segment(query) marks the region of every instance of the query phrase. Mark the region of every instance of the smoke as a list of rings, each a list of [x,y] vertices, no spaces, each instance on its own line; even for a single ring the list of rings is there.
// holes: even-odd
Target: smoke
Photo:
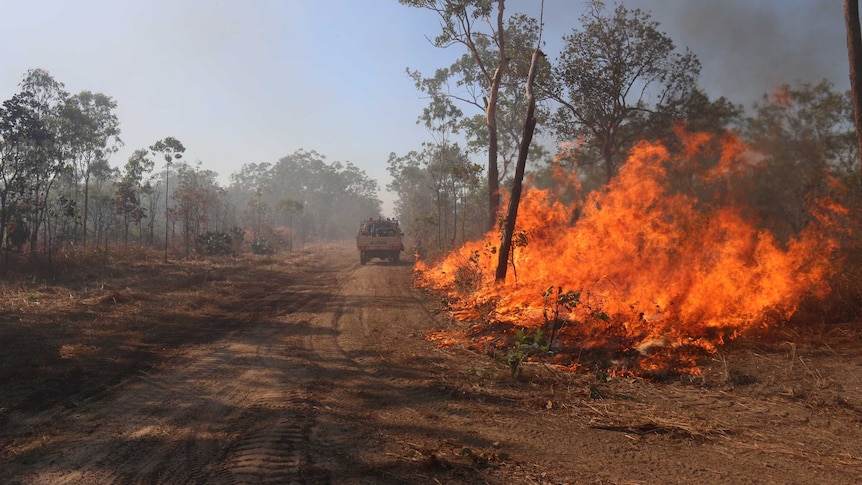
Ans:
[[[713,97],[724,96],[747,107],[779,85],[803,82],[817,83],[824,79],[833,82],[838,91],[849,89],[848,66],[842,2],[825,0],[794,0],[772,1],[726,0],[719,1],[705,0],[630,0],[623,3],[629,7],[650,11],[653,17],[681,49],[687,47],[698,56],[703,65],[699,84]]]
[[[611,10],[620,2],[630,9],[638,8],[649,13],[659,24],[659,29],[671,37],[679,50],[690,49],[700,60],[702,67],[699,84],[713,99],[722,96],[747,108],[780,85],[802,82],[818,83],[824,79],[830,80],[838,91],[849,90],[848,63],[842,1],[831,0],[606,0],[606,9]],[[586,10],[586,2],[554,1],[545,3],[545,27],[544,38],[548,43],[546,51],[554,57],[561,44],[561,37],[580,27],[579,18]],[[538,9],[531,0],[515,0],[512,9],[538,16]]]

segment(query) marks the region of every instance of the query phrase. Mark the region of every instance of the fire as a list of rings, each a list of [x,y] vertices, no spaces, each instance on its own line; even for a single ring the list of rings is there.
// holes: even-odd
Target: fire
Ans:
[[[666,366],[693,366],[692,349],[707,352],[754,327],[768,325],[791,316],[805,296],[826,294],[826,279],[836,270],[832,257],[838,244],[824,234],[822,224],[813,224],[790,241],[780,241],[768,231],[757,226],[746,210],[717,196],[707,202],[673,186],[667,171],[696,166],[690,160],[711,156],[714,162],[690,175],[695,185],[728,187],[758,160],[739,139],[729,136],[717,146],[707,135],[679,133],[683,145],[676,156],[662,144],[642,142],[632,150],[626,163],[605,190],[592,193],[580,208],[561,204],[550,191],[529,189],[522,200],[516,232],[523,235],[524,244],[515,246],[505,284],[494,284],[499,231],[490,231],[483,240],[469,243],[432,268],[417,263],[418,284],[448,292],[457,318],[483,326],[505,325],[509,328],[547,329],[555,308],[566,318],[557,346],[589,350],[601,349],[618,368],[640,371]],[[578,306],[562,308],[552,295],[569,290],[578,293]],[[818,205],[822,214],[841,209],[830,201]],[[674,353],[673,362],[656,358],[654,349],[664,356]]]

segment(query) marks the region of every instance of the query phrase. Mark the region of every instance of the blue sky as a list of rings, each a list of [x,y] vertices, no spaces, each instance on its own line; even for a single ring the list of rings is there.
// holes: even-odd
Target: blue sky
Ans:
[[[300,149],[316,151],[331,161],[352,162],[378,181],[382,191],[389,180],[385,165],[391,151],[403,156],[431,138],[415,121],[425,104],[404,71],[407,66],[427,74],[448,65],[464,52],[460,48],[436,49],[426,40],[439,32],[437,18],[429,12],[405,7],[393,0],[0,0],[5,25],[0,30],[0,101],[16,93],[22,76],[30,68],[45,68],[72,93],[88,90],[103,93],[117,100],[124,145],[112,162],[120,167],[135,149],[146,147],[164,136],[175,136],[187,146],[186,158],[219,173],[223,184],[245,163],[273,162]],[[833,0],[627,0],[625,6],[648,10],[680,47],[689,47],[703,62],[700,84],[714,97],[722,95],[747,106],[782,82],[832,80],[838,89],[848,89],[842,1]],[[555,59],[561,36],[575,27],[585,4],[577,0],[545,0],[545,53]],[[539,17],[539,0],[509,0],[507,10]],[[392,197],[381,191],[388,212]]]

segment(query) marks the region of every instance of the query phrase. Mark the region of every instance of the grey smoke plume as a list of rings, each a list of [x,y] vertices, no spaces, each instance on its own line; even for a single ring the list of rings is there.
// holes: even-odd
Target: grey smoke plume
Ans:
[[[660,25],[660,29],[671,37],[679,49],[690,48],[703,64],[699,83],[713,99],[723,95],[733,102],[742,104],[747,108],[780,85],[802,82],[817,83],[824,79],[833,82],[836,90],[850,89],[842,2],[838,0],[620,0],[627,8],[647,10]],[[585,2],[564,0],[567,11],[564,16],[555,11],[562,6],[553,1],[546,3],[546,13],[556,14],[545,19],[550,35],[570,33],[572,28],[579,26],[578,19],[585,10]],[[606,0],[607,9],[613,9],[617,2]],[[548,43],[559,41],[548,36]]]
[[[703,65],[701,84],[710,92],[746,104],[782,84],[794,84],[800,81],[816,83],[825,78],[833,82],[837,90],[849,89],[846,43],[842,2],[833,0],[773,1],[717,0],[671,1],[652,0],[641,3],[649,4],[654,16],[680,45],[687,45],[699,58]]]

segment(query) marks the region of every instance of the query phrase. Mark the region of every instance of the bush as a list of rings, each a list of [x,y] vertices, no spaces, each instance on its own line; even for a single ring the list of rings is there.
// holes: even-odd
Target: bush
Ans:
[[[232,239],[230,235],[226,233],[208,232],[199,236],[198,236],[196,248],[199,253],[205,255],[231,255],[235,253],[232,246]]]
[[[251,250],[253,254],[265,255],[274,254],[275,250],[274,246],[272,242],[264,238],[258,238],[251,242]]]

